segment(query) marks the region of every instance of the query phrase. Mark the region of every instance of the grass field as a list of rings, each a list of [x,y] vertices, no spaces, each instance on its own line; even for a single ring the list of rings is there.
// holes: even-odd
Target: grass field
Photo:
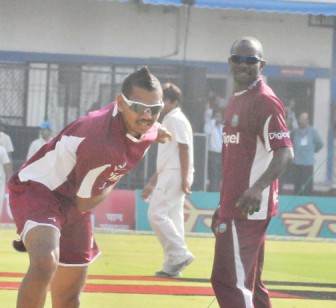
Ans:
[[[153,279],[153,273],[160,268],[162,260],[161,248],[155,236],[151,235],[127,234],[108,234],[96,233],[96,238],[103,253],[96,262],[92,264],[89,270],[89,278],[87,282],[87,289],[82,296],[82,308],[90,308],[94,307],[103,308],[119,307],[126,308],[146,308],[154,306],[162,308],[218,308],[218,305],[210,291],[212,291],[209,280],[213,256],[214,239],[210,237],[186,237],[187,244],[196,257],[195,262],[183,271],[183,279],[175,280]],[[336,258],[336,242],[312,242],[268,240],[266,250],[266,255],[264,273],[264,279],[272,294],[298,294],[302,299],[272,297],[273,308],[336,308]],[[27,255],[15,252],[11,247],[11,241],[16,236],[14,230],[8,230],[0,229],[0,285],[15,284],[21,281],[21,277],[13,277],[13,273],[24,273],[28,264]],[[17,290],[8,286],[0,288],[0,299],[1,307],[14,308]],[[161,291],[166,289],[178,292],[185,290],[205,290],[208,295],[171,295]],[[150,290],[150,294],[138,294],[145,290]],[[46,307],[51,308],[49,297]],[[157,294],[160,289],[162,294]]]

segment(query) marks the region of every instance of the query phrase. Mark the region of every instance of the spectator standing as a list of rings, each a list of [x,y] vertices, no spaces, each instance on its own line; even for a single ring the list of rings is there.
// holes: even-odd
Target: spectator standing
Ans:
[[[37,139],[36,139],[30,144],[27,155],[27,160],[31,158],[40,148],[52,139],[52,135],[51,137],[52,132],[52,128],[51,124],[47,121],[45,121],[41,123],[39,127],[39,133],[40,137]]]
[[[220,308],[270,308],[271,304],[269,294],[261,279],[264,259],[266,232],[272,216],[276,215],[278,203],[278,184],[277,179],[285,170],[292,159],[292,149],[289,135],[284,118],[284,106],[271,89],[261,78],[261,73],[266,63],[263,57],[263,51],[261,43],[253,37],[243,37],[232,44],[231,54],[228,60],[234,80],[234,93],[229,102],[225,113],[223,135],[222,163],[223,175],[219,206],[213,215],[212,229],[216,236],[215,253],[211,280]]]
[[[164,116],[162,124],[171,132],[174,141],[167,143],[159,144],[157,156],[157,170],[143,190],[142,197],[145,201],[149,198],[149,206],[148,215],[149,221],[163,249],[164,256],[164,260],[162,269],[156,272],[156,276],[169,278],[180,277],[183,269],[193,261],[194,257],[188,249],[184,239],[184,205],[185,195],[191,193],[191,187],[193,180],[194,167],[193,164],[193,135],[190,123],[181,110],[180,106],[181,98],[181,91],[176,85],[169,83],[163,85],[163,96],[164,106],[162,113]]]
[[[209,183],[207,191],[214,192],[219,191],[222,175],[221,161],[222,159],[221,155],[222,147],[222,142],[223,118],[221,110],[214,110],[213,114],[213,118],[204,125],[204,133],[206,133],[208,137],[208,177]]]
[[[93,236],[90,211],[103,200],[120,179],[124,175],[134,168],[141,160],[151,144],[156,141],[162,141],[171,136],[157,121],[162,107],[162,89],[159,80],[144,67],[127,76],[122,85],[122,92],[117,97],[116,101],[69,124],[54,138],[27,161],[9,181],[10,205],[20,238],[12,243],[15,249],[28,252],[30,263],[19,289],[16,308],[31,308],[44,307],[48,288],[51,289],[52,307],[79,307],[81,293],[86,281],[88,265],[96,259],[100,253]]]
[[[315,128],[310,125],[308,113],[304,112],[300,114],[298,123],[299,127],[291,133],[291,138],[293,143],[294,153],[293,173],[294,187],[294,193],[302,195],[312,195],[313,191],[313,186],[314,180],[313,173],[314,175],[315,154],[321,150],[323,146],[322,140],[318,132]]]
[[[6,124],[3,118],[0,118],[0,146],[3,146],[6,150],[11,161],[12,161],[12,154],[14,151],[13,143],[12,142],[11,137],[7,134],[5,133],[6,125]]]
[[[205,107],[204,116],[204,125],[210,121],[212,119],[214,110],[215,110],[219,108],[218,106],[217,97],[216,93],[212,91],[209,92],[208,100]]]
[[[296,103],[294,98],[292,98],[291,100],[290,98],[288,105],[285,109],[286,111],[286,120],[289,131],[291,131],[298,128],[298,122],[295,111],[295,107]]]
[[[12,172],[11,163],[8,154],[6,150],[3,146],[0,146],[0,218],[2,213],[3,205],[3,201],[4,201],[6,185],[10,177]]]

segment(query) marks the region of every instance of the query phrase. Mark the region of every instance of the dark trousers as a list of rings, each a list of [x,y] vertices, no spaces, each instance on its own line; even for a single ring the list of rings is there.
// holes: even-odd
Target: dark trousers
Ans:
[[[222,175],[222,165],[221,160],[222,162],[222,157],[221,153],[220,153],[209,151],[208,154],[208,173],[209,185],[207,191],[212,192],[217,192],[220,190],[220,186]]]
[[[294,192],[297,195],[312,195],[313,191],[313,176],[314,166],[306,165],[298,165],[294,164],[293,167]]]

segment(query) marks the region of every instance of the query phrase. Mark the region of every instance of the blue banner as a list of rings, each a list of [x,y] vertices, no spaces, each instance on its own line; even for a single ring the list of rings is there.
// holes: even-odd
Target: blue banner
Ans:
[[[279,212],[277,216],[273,218],[268,230],[268,235],[305,237],[314,238],[336,238],[336,198],[316,197],[279,196]],[[205,192],[193,192],[191,195],[187,196],[184,207],[185,215],[185,232],[199,232],[210,233],[211,220],[214,209],[217,208],[219,200],[219,193]],[[151,231],[147,216],[149,203],[144,202],[141,198],[141,190],[136,190],[136,230]]]

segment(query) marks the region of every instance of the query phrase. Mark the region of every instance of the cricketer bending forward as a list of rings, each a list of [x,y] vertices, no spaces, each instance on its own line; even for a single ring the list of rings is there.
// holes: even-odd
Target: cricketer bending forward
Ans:
[[[164,142],[166,138],[171,139],[170,133],[156,121],[163,106],[162,99],[162,89],[159,81],[145,67],[127,76],[122,85],[122,94],[118,95],[117,101],[70,124],[57,136],[39,150],[12,178],[9,184],[11,208],[20,238],[12,243],[16,249],[28,252],[30,260],[29,267],[18,292],[17,307],[31,308],[44,307],[48,286],[50,286],[53,308],[65,308],[79,307],[81,290],[85,284],[88,266],[100,253],[93,237],[90,215],[90,210],[103,200],[109,190],[113,188],[120,178],[134,167],[141,160],[151,143],[156,141]]]

